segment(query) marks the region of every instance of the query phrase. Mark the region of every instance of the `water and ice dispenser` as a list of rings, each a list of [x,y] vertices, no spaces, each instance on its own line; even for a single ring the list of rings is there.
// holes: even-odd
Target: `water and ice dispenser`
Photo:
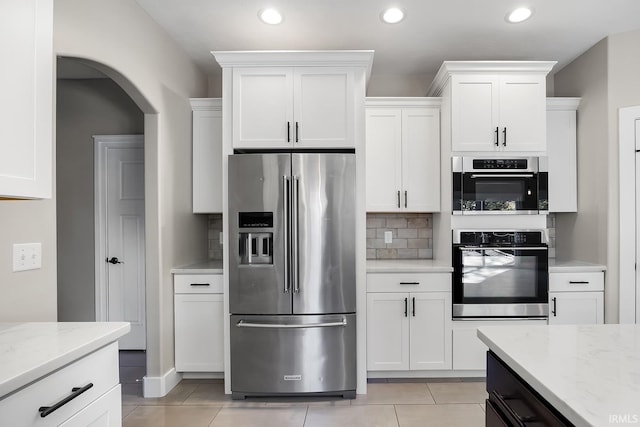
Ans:
[[[265,229],[273,229],[273,212],[239,212],[239,249],[240,265],[267,264],[273,264],[273,232]]]

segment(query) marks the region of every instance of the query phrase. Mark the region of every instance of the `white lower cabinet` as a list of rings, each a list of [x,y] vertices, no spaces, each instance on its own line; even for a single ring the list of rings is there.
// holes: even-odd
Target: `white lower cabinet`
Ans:
[[[438,290],[422,291],[429,286],[429,274],[408,276],[405,281],[402,274],[368,274],[368,282],[376,288],[380,288],[382,281],[388,281],[391,291],[399,286],[412,287],[421,292],[368,292],[367,297],[367,370],[372,371],[441,370],[451,369],[451,336],[450,332],[451,314],[451,292]],[[439,286],[443,280],[434,274],[434,283]]]
[[[175,274],[174,279],[175,341],[175,358],[176,372],[220,372],[224,370],[224,313],[222,287],[222,274]]]
[[[0,400],[0,425],[23,426],[49,427],[62,425],[66,427],[91,425],[96,426],[115,427],[121,425],[121,391],[119,383],[118,362],[118,343],[114,342],[75,361],[61,369],[43,377],[30,385]]]
[[[604,324],[604,272],[581,272],[577,271],[569,273],[549,273],[549,325],[570,324]]]

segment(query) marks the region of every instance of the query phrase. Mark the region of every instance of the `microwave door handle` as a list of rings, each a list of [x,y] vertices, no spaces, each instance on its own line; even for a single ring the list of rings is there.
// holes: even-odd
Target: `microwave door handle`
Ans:
[[[472,174],[471,173],[470,178],[474,179],[477,178],[533,178],[535,174],[515,174],[511,173],[513,174]]]

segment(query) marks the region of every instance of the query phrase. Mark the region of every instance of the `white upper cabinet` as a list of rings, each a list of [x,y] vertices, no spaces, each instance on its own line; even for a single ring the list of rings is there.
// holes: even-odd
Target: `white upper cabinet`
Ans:
[[[190,98],[192,109],[192,130],[193,200],[193,213],[222,213],[222,104],[220,98]]]
[[[450,98],[451,111],[442,112],[448,116],[444,123],[451,123],[451,151],[456,152],[546,152],[546,76],[556,62],[481,61],[469,62],[446,61],[443,65],[437,75],[429,91],[429,96],[440,96]]]
[[[233,149],[304,148],[352,148],[356,146],[356,139],[363,136],[358,135],[357,118],[362,116],[366,76],[369,72],[372,59],[372,51],[319,51],[297,52],[266,52],[213,52],[216,59],[223,68],[223,89],[232,99],[231,139]]]
[[[0,70],[0,116],[2,120],[0,127],[0,197],[21,198],[50,198],[52,193],[53,99],[53,0],[1,0],[0,5],[0,50],[3,55],[4,66]]]
[[[577,212],[577,177],[576,124],[577,109],[581,98],[547,98],[547,144],[549,212]]]
[[[366,112],[366,157],[367,179],[367,212],[437,212],[440,208],[440,99],[368,98]]]

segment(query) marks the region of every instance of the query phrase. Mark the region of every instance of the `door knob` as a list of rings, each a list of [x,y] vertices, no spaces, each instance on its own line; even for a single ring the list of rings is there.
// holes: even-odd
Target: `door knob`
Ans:
[[[111,259],[107,258],[106,261],[112,264],[123,264],[124,262],[119,261],[117,257],[112,257]]]

